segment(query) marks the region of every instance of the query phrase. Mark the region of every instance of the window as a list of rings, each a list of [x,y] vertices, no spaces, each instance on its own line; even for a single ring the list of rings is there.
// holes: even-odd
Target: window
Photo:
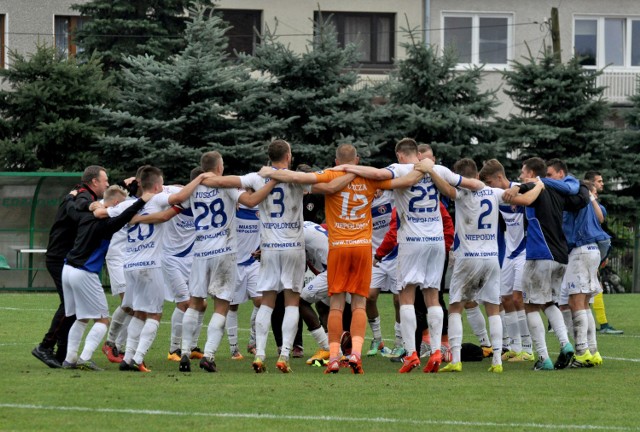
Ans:
[[[392,65],[395,43],[395,14],[375,13],[329,12],[322,12],[322,17],[328,24],[333,25],[338,35],[338,40],[342,47],[354,43],[358,49],[358,59],[362,65],[374,68],[388,68]],[[320,18],[319,13],[315,11],[314,18],[317,22]]]
[[[0,68],[4,68],[5,66],[5,16],[4,14],[0,14]]]
[[[512,16],[500,14],[444,14],[443,19],[443,32],[442,36],[443,44],[446,49],[454,49],[458,56],[458,62],[464,64],[483,64],[506,65],[512,57],[512,36],[511,32]]]
[[[74,56],[83,50],[76,46],[73,40],[73,35],[76,30],[81,28],[90,18],[75,16],[55,16],[54,27],[56,49],[65,57]]]
[[[579,17],[574,20],[574,54],[580,58],[580,64],[589,67],[603,67],[607,66],[623,68],[632,67],[640,67],[640,17],[635,18],[599,17]]]
[[[231,27],[226,34],[229,39],[229,45],[227,50],[234,58],[236,53],[254,54],[256,46],[260,43],[261,25],[261,11],[257,10],[228,10],[220,9],[219,11],[222,17]]]

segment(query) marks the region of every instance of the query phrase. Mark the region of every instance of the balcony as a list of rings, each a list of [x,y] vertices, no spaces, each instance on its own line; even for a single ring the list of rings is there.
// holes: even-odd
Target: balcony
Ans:
[[[597,85],[606,87],[604,92],[604,96],[611,104],[620,104],[629,105],[630,103],[628,97],[637,94],[637,81],[640,76],[640,72],[605,71],[597,80]]]

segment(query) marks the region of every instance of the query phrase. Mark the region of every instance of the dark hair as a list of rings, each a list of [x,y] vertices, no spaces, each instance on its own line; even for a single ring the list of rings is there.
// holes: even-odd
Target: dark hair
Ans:
[[[487,178],[498,174],[502,174],[506,178],[504,167],[497,159],[490,159],[485,162],[479,173],[480,179],[484,181]]]
[[[595,181],[595,177],[598,176],[602,176],[600,172],[596,171],[587,171],[584,176],[584,180]]]
[[[424,153],[430,151],[434,152],[433,151],[432,148],[429,144],[423,143],[422,143],[417,146],[418,153]]]
[[[222,160],[222,157],[220,153],[216,151],[205,152],[201,157],[200,164],[201,169],[205,172],[212,172],[218,167]]]
[[[190,173],[190,180],[192,181],[196,178],[201,174],[204,173],[204,172],[201,167],[197,167],[193,169],[192,169]]]
[[[454,164],[453,169],[454,172],[466,178],[475,178],[478,173],[477,166],[474,160],[468,158],[464,158],[459,160]]]
[[[299,172],[310,173],[314,172],[313,168],[306,164],[299,164],[295,170]]]
[[[546,164],[544,160],[538,157],[533,157],[528,159],[523,162],[523,166],[532,171],[533,171],[536,176],[546,177]]]
[[[140,186],[144,192],[149,191],[159,182],[163,175],[162,170],[156,167],[151,166],[147,166],[140,171]]]
[[[82,183],[89,184],[94,179],[95,179],[99,178],[100,174],[103,170],[106,174],[106,169],[101,166],[93,165],[86,167],[84,171],[81,179]]]
[[[565,162],[557,158],[554,158],[546,162],[547,168],[551,167],[555,170],[559,172],[559,171],[563,171],[565,176],[568,174],[568,168]]]
[[[407,156],[417,155],[418,151],[418,147],[416,141],[410,138],[404,138],[397,142],[395,149],[395,153],[401,153]]]
[[[280,162],[284,160],[286,155],[290,152],[290,146],[285,140],[277,139],[271,142],[268,147],[268,157],[271,162]]]

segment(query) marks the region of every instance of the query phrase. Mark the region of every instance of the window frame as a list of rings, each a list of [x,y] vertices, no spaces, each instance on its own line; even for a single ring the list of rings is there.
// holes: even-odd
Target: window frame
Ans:
[[[251,33],[253,38],[252,45],[252,52],[245,54],[254,55],[256,47],[261,43],[261,35],[263,34],[264,20],[264,11],[259,9],[245,9],[223,8],[216,8],[215,12],[220,14],[221,18],[227,23],[231,24],[225,17],[225,12],[238,13],[242,13],[254,15],[256,26],[259,36],[254,33],[253,27],[249,30]],[[228,34],[229,40],[229,50],[230,58],[237,59],[234,49],[231,43],[231,39]]]
[[[79,15],[53,15],[53,26],[54,44],[60,53],[62,53],[56,42],[58,34],[56,32],[56,23],[58,19],[69,19],[69,24],[67,38],[67,53],[66,58],[76,57],[77,51],[77,46],[73,38],[73,34],[78,25],[79,20],[89,21],[91,17],[87,17]]]
[[[636,21],[640,22],[640,15],[633,16],[609,14],[605,15],[599,14],[574,14],[572,22],[572,36],[571,43],[573,56],[575,53],[576,21],[581,20],[587,20],[596,21],[596,65],[582,65],[586,69],[601,69],[605,67],[610,71],[640,71],[640,65],[631,65],[632,57],[632,23]],[[606,65],[605,23],[607,19],[620,19],[624,21],[623,48],[623,65]]]
[[[444,50],[445,32],[445,18],[451,17],[458,18],[471,18],[472,22],[471,43],[471,62],[465,63],[461,62],[457,63],[457,69],[463,69],[472,66],[483,66],[488,69],[507,69],[514,58],[514,41],[513,26],[515,13],[511,12],[501,12],[489,11],[485,12],[471,11],[442,11],[440,18],[440,37],[442,50]],[[506,63],[480,63],[480,18],[499,18],[507,20],[507,25]]]
[[[372,29],[369,42],[370,48],[371,61],[358,61],[358,65],[361,71],[370,70],[374,72],[393,69],[396,52],[396,13],[390,12],[362,12],[340,11],[322,11],[314,10],[314,22],[317,22],[321,13],[325,20],[331,15],[335,21],[339,44],[343,47],[345,46],[345,19],[352,17],[360,18],[365,17],[370,19],[370,24]],[[377,18],[386,18],[390,19],[391,29],[389,33],[389,54],[389,61],[381,61],[377,60],[378,36],[379,35]]]

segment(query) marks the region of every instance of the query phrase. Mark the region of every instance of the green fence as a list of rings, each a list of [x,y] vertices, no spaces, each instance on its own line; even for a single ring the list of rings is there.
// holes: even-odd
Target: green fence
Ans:
[[[54,290],[54,284],[46,270],[44,253],[47,246],[49,232],[61,199],[80,181],[82,173],[40,172],[0,172],[0,290],[5,291],[25,290],[32,291]]]
[[[613,217],[607,219],[607,228],[612,237],[612,250],[609,259],[609,266],[620,276],[622,285],[624,286],[626,292],[632,292],[633,278],[634,244],[638,229],[629,223],[622,223]]]

